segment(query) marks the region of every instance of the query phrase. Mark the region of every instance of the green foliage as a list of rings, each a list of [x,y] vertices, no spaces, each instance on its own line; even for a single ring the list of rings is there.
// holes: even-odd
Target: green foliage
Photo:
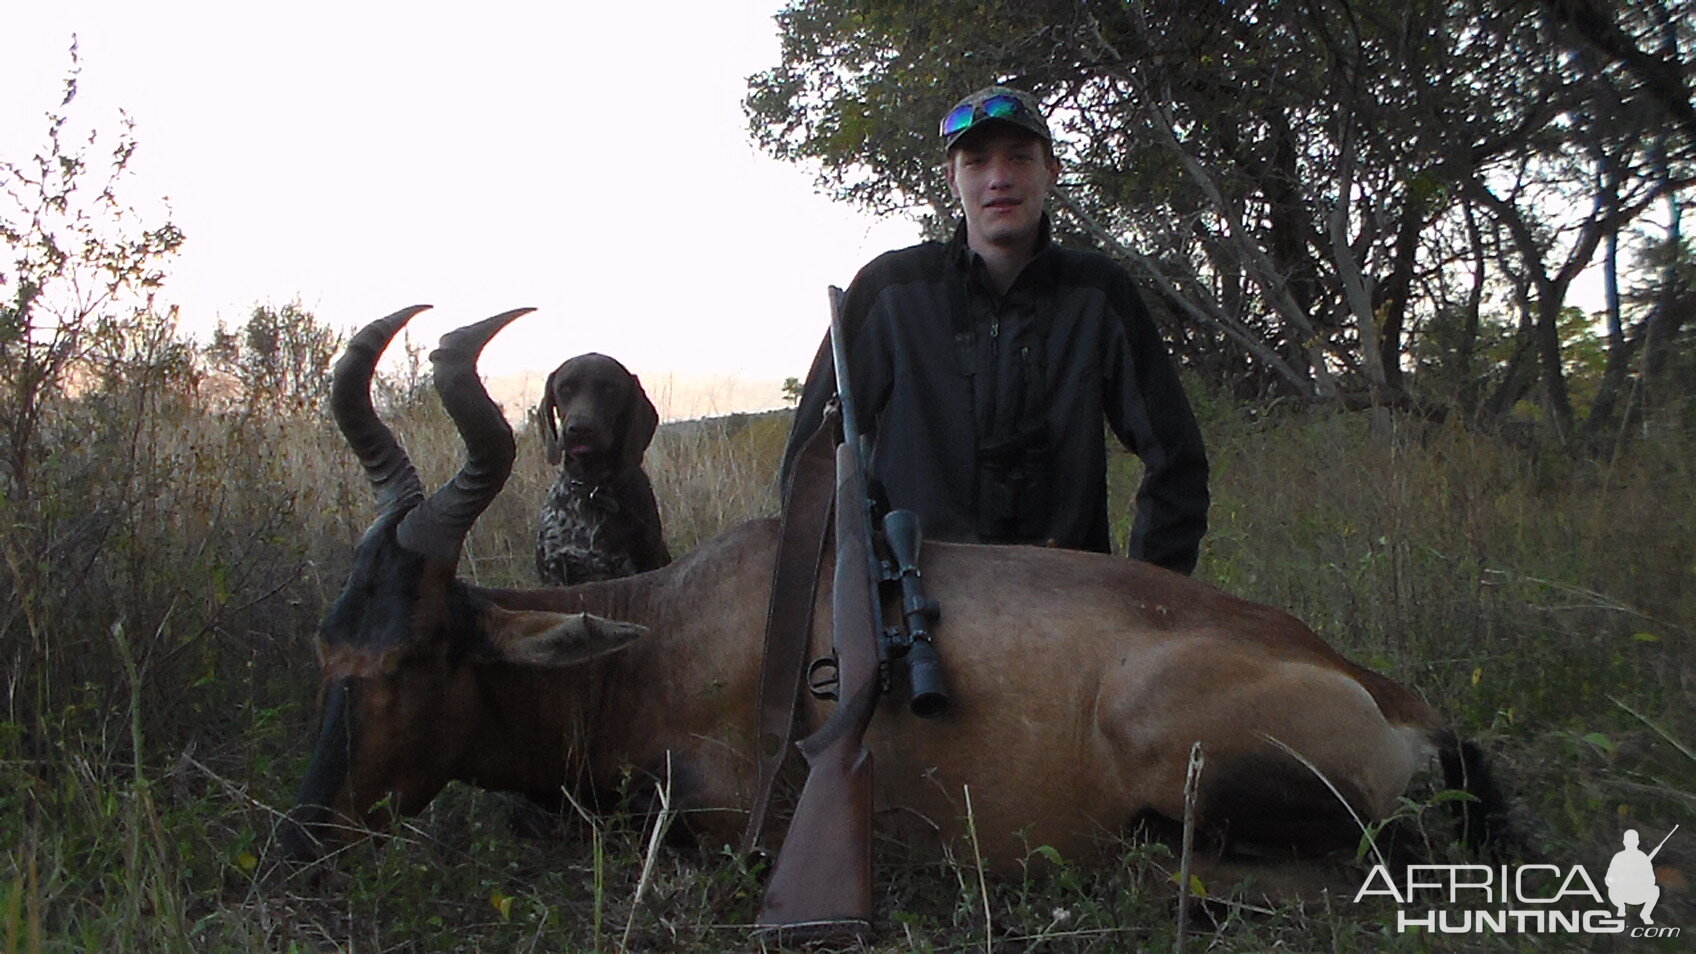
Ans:
[[[1044,12],[1031,5],[950,2],[874,3],[825,0],[795,4],[777,16],[784,49],[782,63],[751,78],[746,104],[752,136],[777,157],[818,167],[821,184],[838,196],[879,212],[922,206],[945,218],[952,204],[940,171],[942,157],[936,133],[937,119],[964,93],[1002,78],[1008,56],[1033,50]],[[1001,56],[973,54],[990,34],[1001,38]]]
[[[1595,317],[1575,307],[1562,308],[1558,323],[1558,329],[1562,345],[1563,369],[1573,403],[1582,415],[1594,402],[1602,386],[1607,357],[1605,342],[1597,330],[1598,324]]]
[[[1173,346],[1187,364],[1241,394],[1413,396],[1465,415],[1501,416],[1538,384],[1564,440],[1573,429],[1563,368],[1589,362],[1555,326],[1573,282],[1607,235],[1621,235],[1656,203],[1689,187],[1693,144],[1668,134],[1664,104],[1623,77],[1647,59],[1631,53],[1654,48],[1676,65],[1692,40],[1688,0],[1641,0],[1591,12],[1605,45],[1524,3],[1353,2],[1071,3],[959,0],[798,0],[780,15],[781,62],[751,77],[745,106],[752,134],[773,156],[817,169],[821,187],[872,212],[916,211],[935,235],[956,212],[942,176],[936,121],[958,96],[987,83],[1006,81],[1032,90],[1052,113],[1064,161],[1061,235],[1120,257],[1162,304]],[[1580,404],[1606,389],[1611,403],[1626,379],[1618,375],[1581,384]],[[1504,329],[1513,360],[1484,362],[1491,335]],[[1615,339],[1610,357],[1622,368],[1627,346]],[[1430,371],[1431,383],[1403,380]]]
[[[256,305],[244,326],[233,331],[220,323],[203,352],[212,372],[227,375],[235,387],[234,401],[251,412],[300,413],[319,407],[328,396],[329,371],[344,342],[341,334],[321,323],[296,301],[279,307]]]

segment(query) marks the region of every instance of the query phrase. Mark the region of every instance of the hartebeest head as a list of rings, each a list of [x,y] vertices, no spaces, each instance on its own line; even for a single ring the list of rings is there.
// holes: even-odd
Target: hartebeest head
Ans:
[[[325,685],[322,724],[308,772],[282,835],[285,853],[294,858],[314,857],[325,844],[340,843],[384,810],[405,814],[421,809],[458,772],[479,727],[478,670],[490,664],[563,666],[618,649],[636,638],[643,629],[582,614],[502,609],[454,578],[465,534],[503,487],[512,469],[516,447],[511,428],[478,379],[476,361],[485,344],[508,323],[533,309],[511,311],[447,334],[431,357],[436,389],[467,449],[466,461],[454,478],[427,498],[409,457],[371,405],[370,386],[376,361],[402,325],[429,306],[413,306],[374,322],[356,334],[334,369],[330,403],[337,425],[361,462],[376,496],[380,515],[358,544],[346,587],[321,622],[319,647]]]

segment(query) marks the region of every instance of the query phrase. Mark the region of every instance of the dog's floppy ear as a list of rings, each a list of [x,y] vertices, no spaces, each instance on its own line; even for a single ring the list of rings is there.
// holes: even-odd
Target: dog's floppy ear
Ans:
[[[558,433],[557,410],[554,384],[560,369],[555,369],[546,379],[543,396],[537,408],[536,415],[537,425],[542,437],[548,463],[553,466],[559,465],[562,460],[561,444]]]
[[[647,395],[636,375],[630,374],[631,389],[622,416],[624,425],[617,456],[619,473],[639,469],[645,451],[655,434],[659,420],[656,408]]]

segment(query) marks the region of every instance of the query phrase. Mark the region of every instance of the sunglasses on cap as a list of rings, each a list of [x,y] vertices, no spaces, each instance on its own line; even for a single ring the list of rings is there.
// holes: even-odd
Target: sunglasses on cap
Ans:
[[[940,133],[944,138],[952,138],[970,129],[983,120],[997,119],[1017,122],[1023,118],[1028,123],[1031,118],[1027,109],[1021,100],[1014,96],[1006,94],[995,94],[975,103],[962,103],[946,114],[941,122]]]

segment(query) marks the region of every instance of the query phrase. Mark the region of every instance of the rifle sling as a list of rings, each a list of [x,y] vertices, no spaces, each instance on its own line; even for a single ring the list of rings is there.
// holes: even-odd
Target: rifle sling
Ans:
[[[757,706],[757,781],[742,850],[745,855],[757,848],[776,778],[789,751],[810,636],[819,570],[830,526],[834,500],[835,467],[834,458],[836,417],[828,413],[793,461],[784,494],[781,528],[769,605]]]

